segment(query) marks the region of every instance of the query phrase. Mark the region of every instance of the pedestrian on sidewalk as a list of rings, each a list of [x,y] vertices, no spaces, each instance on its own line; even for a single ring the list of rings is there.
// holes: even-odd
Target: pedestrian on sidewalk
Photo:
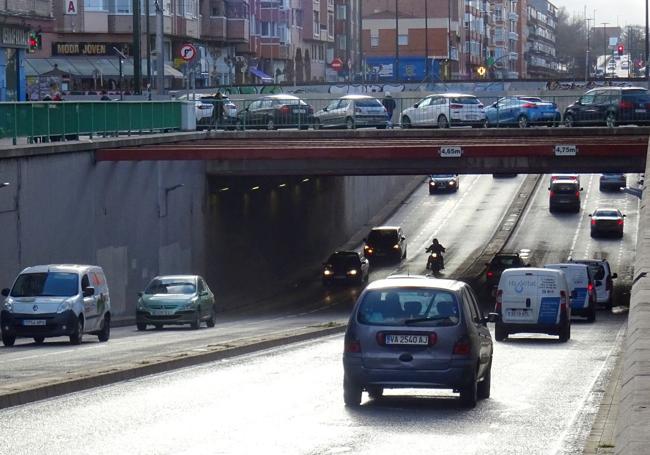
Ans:
[[[382,104],[385,108],[387,112],[387,127],[392,129],[393,127],[392,116],[393,118],[393,113],[396,107],[396,101],[392,98],[391,93],[387,91],[383,100],[382,99]]]

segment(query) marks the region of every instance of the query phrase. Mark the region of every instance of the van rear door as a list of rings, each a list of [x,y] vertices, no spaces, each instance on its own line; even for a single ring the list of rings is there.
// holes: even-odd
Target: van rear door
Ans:
[[[510,270],[503,271],[498,289],[502,291],[502,318],[505,323],[527,323],[532,324],[536,323],[539,315],[538,294],[538,278],[537,273],[523,269]]]

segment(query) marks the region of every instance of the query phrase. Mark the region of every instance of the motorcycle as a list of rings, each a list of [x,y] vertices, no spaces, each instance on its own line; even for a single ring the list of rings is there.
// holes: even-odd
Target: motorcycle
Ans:
[[[443,259],[441,254],[436,252],[430,252],[427,262],[426,268],[434,273],[438,273],[443,267]]]

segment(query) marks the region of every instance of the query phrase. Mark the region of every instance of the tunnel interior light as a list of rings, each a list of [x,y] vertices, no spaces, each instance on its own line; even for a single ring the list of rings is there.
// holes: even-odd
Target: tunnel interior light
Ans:
[[[222,192],[228,191],[231,189],[228,187],[222,187],[224,188],[220,188],[219,191]]]
[[[256,191],[260,189],[260,187],[259,186],[255,186],[251,188],[251,191]]]
[[[304,178],[302,181],[302,183],[310,182],[309,181],[310,179],[308,178]]]
[[[282,183],[278,185],[279,188],[283,188],[287,186],[286,183]]]

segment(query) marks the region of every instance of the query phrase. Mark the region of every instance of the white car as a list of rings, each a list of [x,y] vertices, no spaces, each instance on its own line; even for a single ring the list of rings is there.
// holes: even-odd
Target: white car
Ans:
[[[447,128],[451,126],[461,126],[484,127],[486,119],[484,106],[479,99],[472,95],[454,93],[430,94],[412,106],[402,111],[400,118],[402,128],[421,127],[430,127]]]

